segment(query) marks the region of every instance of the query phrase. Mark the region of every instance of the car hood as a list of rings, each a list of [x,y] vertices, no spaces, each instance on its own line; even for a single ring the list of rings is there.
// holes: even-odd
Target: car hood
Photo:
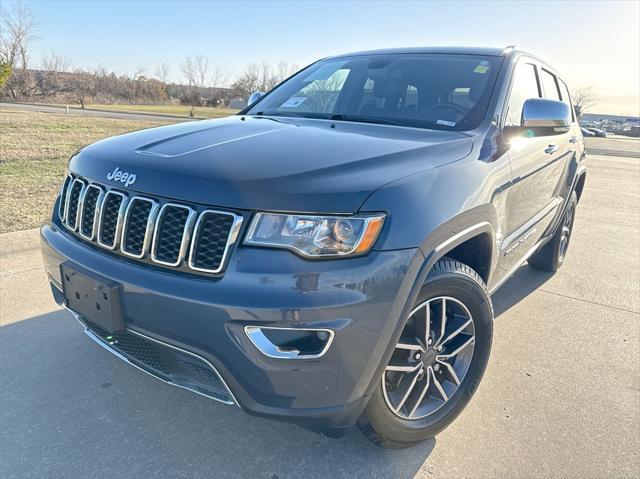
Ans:
[[[184,123],[134,132],[100,141],[85,148],[71,160],[70,169],[85,177],[110,186],[174,199],[230,208],[281,211],[354,213],[372,191],[392,181],[463,158],[471,151],[472,139],[462,133],[359,123],[304,119],[231,116],[224,119]],[[136,176],[135,183],[129,185],[106,178],[115,168]]]

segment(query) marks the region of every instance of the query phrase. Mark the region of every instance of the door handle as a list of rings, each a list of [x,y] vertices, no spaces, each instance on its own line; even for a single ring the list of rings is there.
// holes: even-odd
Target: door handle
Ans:
[[[559,148],[558,146],[554,144],[551,144],[544,150],[545,154],[552,154],[556,152]]]
[[[578,141],[577,136],[572,136],[571,138],[570,136],[569,142],[573,144],[577,142]]]

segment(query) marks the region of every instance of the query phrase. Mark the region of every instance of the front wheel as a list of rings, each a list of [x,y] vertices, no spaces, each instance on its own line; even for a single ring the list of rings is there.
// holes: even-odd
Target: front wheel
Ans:
[[[404,326],[401,336],[383,373],[379,384],[359,421],[360,428],[369,439],[382,446],[394,448],[407,447],[434,436],[448,426],[463,410],[477,388],[486,368],[491,347],[493,314],[491,302],[484,283],[476,272],[460,262],[445,258],[437,262],[430,274]]]

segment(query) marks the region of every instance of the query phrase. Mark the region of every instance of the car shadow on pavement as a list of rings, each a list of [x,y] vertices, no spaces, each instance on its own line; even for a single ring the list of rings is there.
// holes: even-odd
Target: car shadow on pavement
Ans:
[[[503,314],[526,297],[537,290],[555,275],[553,273],[536,270],[526,265],[515,272],[511,278],[497,291],[492,296],[495,318],[497,319]]]
[[[387,477],[409,478],[417,474],[435,446],[435,439],[404,450],[387,450],[371,445],[355,428],[339,439],[331,439],[293,425],[250,416],[240,410],[165,384],[124,363],[99,347],[83,334],[80,326],[66,310],[50,313],[0,327],[0,477],[252,477],[273,479],[291,477]]]

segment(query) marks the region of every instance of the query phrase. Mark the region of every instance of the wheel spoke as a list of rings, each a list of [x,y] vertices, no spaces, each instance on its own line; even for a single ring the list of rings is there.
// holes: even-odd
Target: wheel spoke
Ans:
[[[473,322],[472,319],[468,319],[462,326],[452,333],[445,339],[441,341],[439,341],[436,345],[436,347],[443,346],[454,338],[463,331]]]
[[[436,377],[435,372],[432,371],[432,376],[434,384],[436,388],[445,402],[448,400],[448,397],[442,386]]]
[[[389,365],[384,369],[387,371],[408,372],[413,372],[418,370],[422,365],[423,364],[419,362],[419,363],[409,366],[393,365]]]
[[[426,380],[426,383],[424,387],[416,401],[408,416],[409,417],[413,416],[420,405],[430,386],[431,368],[430,366],[426,372],[425,376]]]
[[[437,360],[443,358],[451,358],[455,356],[468,346],[474,342],[476,336],[472,336],[454,351],[447,354],[435,356]]]
[[[404,405],[407,399],[413,390],[418,379],[420,375],[420,371],[418,371],[413,374],[413,378],[411,382],[401,400],[398,404],[395,411],[399,411]]]
[[[453,380],[453,381],[458,387],[461,383],[461,382],[453,367],[450,363],[441,360],[437,360],[437,362],[443,366],[448,370],[449,374]]]
[[[443,297],[442,300],[441,324],[441,329],[440,336],[436,344],[438,344],[444,337],[446,329],[446,323],[447,319],[446,312],[446,298]]]
[[[419,351],[424,352],[424,347],[419,344],[401,343],[396,344],[396,349],[401,349],[415,351]]]
[[[431,321],[430,304],[428,301],[425,305],[425,313],[426,317],[425,326],[425,335],[424,342],[425,346],[428,346],[429,342],[429,338],[431,329]]]

